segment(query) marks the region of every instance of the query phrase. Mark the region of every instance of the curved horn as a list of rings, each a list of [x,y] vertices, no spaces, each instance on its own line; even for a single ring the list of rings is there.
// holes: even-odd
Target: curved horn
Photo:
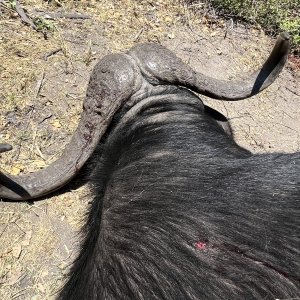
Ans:
[[[71,180],[91,155],[109,124],[114,114],[121,105],[123,101],[129,98],[139,88],[138,75],[138,69],[132,58],[127,55],[121,54],[105,56],[95,67],[93,71],[88,85],[86,98],[83,107],[83,112],[78,126],[69,143],[60,158],[44,169],[28,175],[12,176],[0,172],[0,198],[4,198],[14,200],[26,200],[40,197],[58,189]],[[0,148],[1,152],[7,150],[8,146],[4,144]]]
[[[0,144],[0,153],[12,150],[12,146],[9,144]]]
[[[133,48],[128,52],[138,63],[142,73],[148,81],[154,84],[161,84],[168,83],[180,85],[188,88],[194,91],[213,98],[223,100],[238,100],[250,97],[258,93],[270,85],[276,79],[283,67],[287,59],[289,48],[289,35],[286,33],[281,33],[269,57],[264,64],[261,69],[256,72],[252,75],[240,81],[227,81],[215,79],[196,72],[170,51],[162,46],[150,43],[139,45]]]

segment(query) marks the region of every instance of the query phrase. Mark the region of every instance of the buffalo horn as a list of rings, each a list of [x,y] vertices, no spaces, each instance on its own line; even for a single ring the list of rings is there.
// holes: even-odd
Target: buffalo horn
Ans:
[[[289,50],[289,35],[286,33],[281,33],[278,38],[274,47],[269,57],[263,65],[261,69],[255,72],[251,75],[239,81],[228,81],[215,79],[194,71],[194,70],[177,57],[169,50],[159,45],[149,43],[138,45],[127,52],[137,61],[142,73],[147,80],[154,85],[161,84],[170,84],[181,85],[201,94],[220,100],[241,100],[252,96],[258,93],[270,85],[276,79],[286,62]]]
[[[60,158],[44,169],[38,171],[31,174],[16,176],[8,175],[0,172],[0,198],[15,200],[26,200],[40,197],[58,189],[72,179],[87,160],[93,152],[96,146],[109,124],[114,114],[125,100],[129,98],[135,91],[139,89],[137,76],[138,70],[131,57],[123,54],[117,54],[104,57],[95,67],[93,71],[88,85],[86,97],[83,106],[83,110],[79,124],[69,143],[64,150]],[[9,150],[7,144],[0,144],[0,151]]]

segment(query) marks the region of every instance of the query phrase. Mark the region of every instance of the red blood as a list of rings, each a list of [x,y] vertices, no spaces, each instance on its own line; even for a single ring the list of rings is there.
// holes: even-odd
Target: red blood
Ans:
[[[200,242],[200,241],[195,244],[196,249],[202,250],[206,248],[206,243]]]

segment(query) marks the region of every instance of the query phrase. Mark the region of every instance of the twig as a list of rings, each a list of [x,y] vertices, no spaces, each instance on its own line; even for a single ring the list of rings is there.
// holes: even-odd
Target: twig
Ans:
[[[57,48],[59,49],[56,49],[46,53],[44,56],[44,60],[47,61],[47,60],[50,56],[54,55],[59,52],[62,51],[62,48]]]
[[[37,98],[40,92],[42,87],[45,80],[45,72],[44,69],[42,75],[41,79],[37,82],[37,87],[36,98]]]
[[[56,12],[58,13],[52,12],[41,12],[40,16],[41,15],[46,19],[56,19],[60,18],[73,19],[90,19],[91,17],[89,15],[73,13],[66,13]]]
[[[39,125],[43,123],[45,120],[49,119],[53,116],[51,113],[49,114],[42,119],[42,120],[38,122]]]
[[[287,87],[285,88],[292,93],[297,96],[300,96],[300,94],[299,94],[296,92]]]
[[[60,13],[54,13],[54,17],[59,18],[76,19],[89,19],[92,18],[88,15],[80,14],[64,13],[66,14]]]
[[[144,30],[144,28],[141,28],[134,38],[133,41],[136,42],[139,38],[143,32]]]
[[[11,223],[17,226],[19,230],[23,232],[23,233],[27,233],[20,227],[22,226],[20,226],[15,222],[17,221],[12,221]]]
[[[73,99],[79,99],[80,97],[81,96],[77,96],[73,94],[68,93],[67,92],[66,97],[69,97]]]
[[[23,289],[18,291],[14,294],[11,296],[11,300],[13,300],[20,297],[24,295],[26,293],[21,293],[27,290],[29,288],[23,288]],[[18,281],[16,283],[24,279],[27,275],[26,273],[25,275],[21,275],[18,279]]]
[[[44,155],[42,153],[38,145],[36,145],[35,149],[36,147],[36,154],[38,154],[45,162],[46,160],[46,159]]]
[[[30,26],[37,31],[38,31],[37,27],[35,25],[32,21],[26,14],[24,10],[21,6],[18,0],[16,0],[15,7],[16,11],[19,15],[20,16],[22,21],[26,24]]]

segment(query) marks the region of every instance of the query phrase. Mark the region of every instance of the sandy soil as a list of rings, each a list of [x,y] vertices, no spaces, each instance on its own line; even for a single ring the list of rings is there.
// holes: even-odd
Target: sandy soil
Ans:
[[[117,7],[114,1],[89,4],[67,4],[60,8],[55,1],[22,1],[30,17],[49,12],[75,12],[87,14],[92,18],[86,20],[61,18],[49,21],[56,26],[55,31],[47,31],[48,39],[22,23],[16,13],[11,9],[1,6],[0,23],[0,142],[10,142],[15,150],[1,156],[0,166],[9,173],[16,174],[30,172],[44,167],[57,158],[69,140],[79,119],[89,75],[97,60],[109,53],[125,50],[138,42],[147,41],[161,42],[196,70],[217,78],[226,79],[238,78],[251,72],[262,63],[267,56],[274,42],[259,30],[242,26],[228,27],[224,20],[212,20],[179,5],[175,7],[171,1],[142,1],[138,4],[131,0],[121,1]],[[51,197],[32,203],[0,202],[0,299],[53,299],[63,281],[69,265],[75,256],[79,238],[78,234],[86,209],[91,197],[86,179],[89,173],[86,169],[71,184]],[[299,152],[300,114],[300,72],[290,63],[273,85],[257,96],[240,102],[222,102],[203,97],[205,103],[217,109],[230,119],[236,140],[241,145],[257,153],[270,152]],[[45,59],[45,55],[59,49],[59,51]]]

